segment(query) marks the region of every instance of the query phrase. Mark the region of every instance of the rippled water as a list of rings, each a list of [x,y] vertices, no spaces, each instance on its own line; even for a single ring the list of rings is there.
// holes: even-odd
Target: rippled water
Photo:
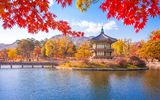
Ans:
[[[111,71],[105,72],[93,71],[76,71],[60,70],[38,69],[1,69],[0,72],[0,100],[160,100],[160,71],[141,71],[127,72],[123,71],[121,72]]]

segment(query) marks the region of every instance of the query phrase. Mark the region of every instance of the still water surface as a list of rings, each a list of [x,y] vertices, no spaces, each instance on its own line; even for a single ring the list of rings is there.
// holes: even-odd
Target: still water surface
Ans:
[[[0,100],[160,100],[160,71],[134,71],[130,72],[118,71],[120,72],[112,71],[105,72],[95,71],[76,71],[60,70],[38,69],[1,69],[0,72]]]

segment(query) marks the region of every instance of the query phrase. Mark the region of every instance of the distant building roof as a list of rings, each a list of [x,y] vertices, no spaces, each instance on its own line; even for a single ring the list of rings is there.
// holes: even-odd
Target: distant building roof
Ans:
[[[102,26],[101,33],[99,35],[91,39],[93,41],[109,41],[114,42],[118,40],[109,36],[104,33],[103,27]]]

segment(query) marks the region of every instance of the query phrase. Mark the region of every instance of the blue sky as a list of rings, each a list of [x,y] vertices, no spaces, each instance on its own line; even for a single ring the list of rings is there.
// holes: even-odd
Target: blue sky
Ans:
[[[80,31],[84,31],[85,32],[85,36],[95,36],[99,34],[101,29],[102,25],[104,26],[104,30],[106,34],[112,37],[119,39],[125,39],[123,38],[131,39],[134,41],[138,41],[144,39],[142,40],[147,40],[151,31],[155,30],[160,28],[160,17],[157,17],[153,19],[151,18],[149,18],[148,22],[144,29],[137,33],[135,33],[134,28],[131,26],[125,26],[122,21],[118,21],[115,19],[107,19],[106,17],[106,13],[103,13],[99,7],[100,3],[101,5],[101,0],[97,3],[92,5],[91,6],[86,12],[81,12],[76,8],[75,1],[71,6],[64,8],[63,8],[59,5],[53,3],[50,7],[51,12],[52,12],[57,15],[57,20],[61,19],[63,20],[67,20],[74,30]],[[36,34],[32,34],[28,33],[26,29],[21,29],[16,26],[11,29],[6,29],[4,30],[0,21],[0,43],[12,43],[17,40],[19,39],[30,38],[34,38],[38,40],[43,40],[41,39],[49,38],[53,36],[59,34],[63,34],[58,31],[56,30],[51,30],[47,33],[44,33],[40,32]]]

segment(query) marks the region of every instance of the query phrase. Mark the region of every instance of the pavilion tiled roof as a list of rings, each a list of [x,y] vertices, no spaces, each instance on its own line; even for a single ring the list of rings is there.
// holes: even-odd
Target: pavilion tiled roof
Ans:
[[[101,33],[99,35],[91,39],[93,41],[109,41],[114,42],[118,40],[109,36],[104,33],[103,27],[102,26]]]

